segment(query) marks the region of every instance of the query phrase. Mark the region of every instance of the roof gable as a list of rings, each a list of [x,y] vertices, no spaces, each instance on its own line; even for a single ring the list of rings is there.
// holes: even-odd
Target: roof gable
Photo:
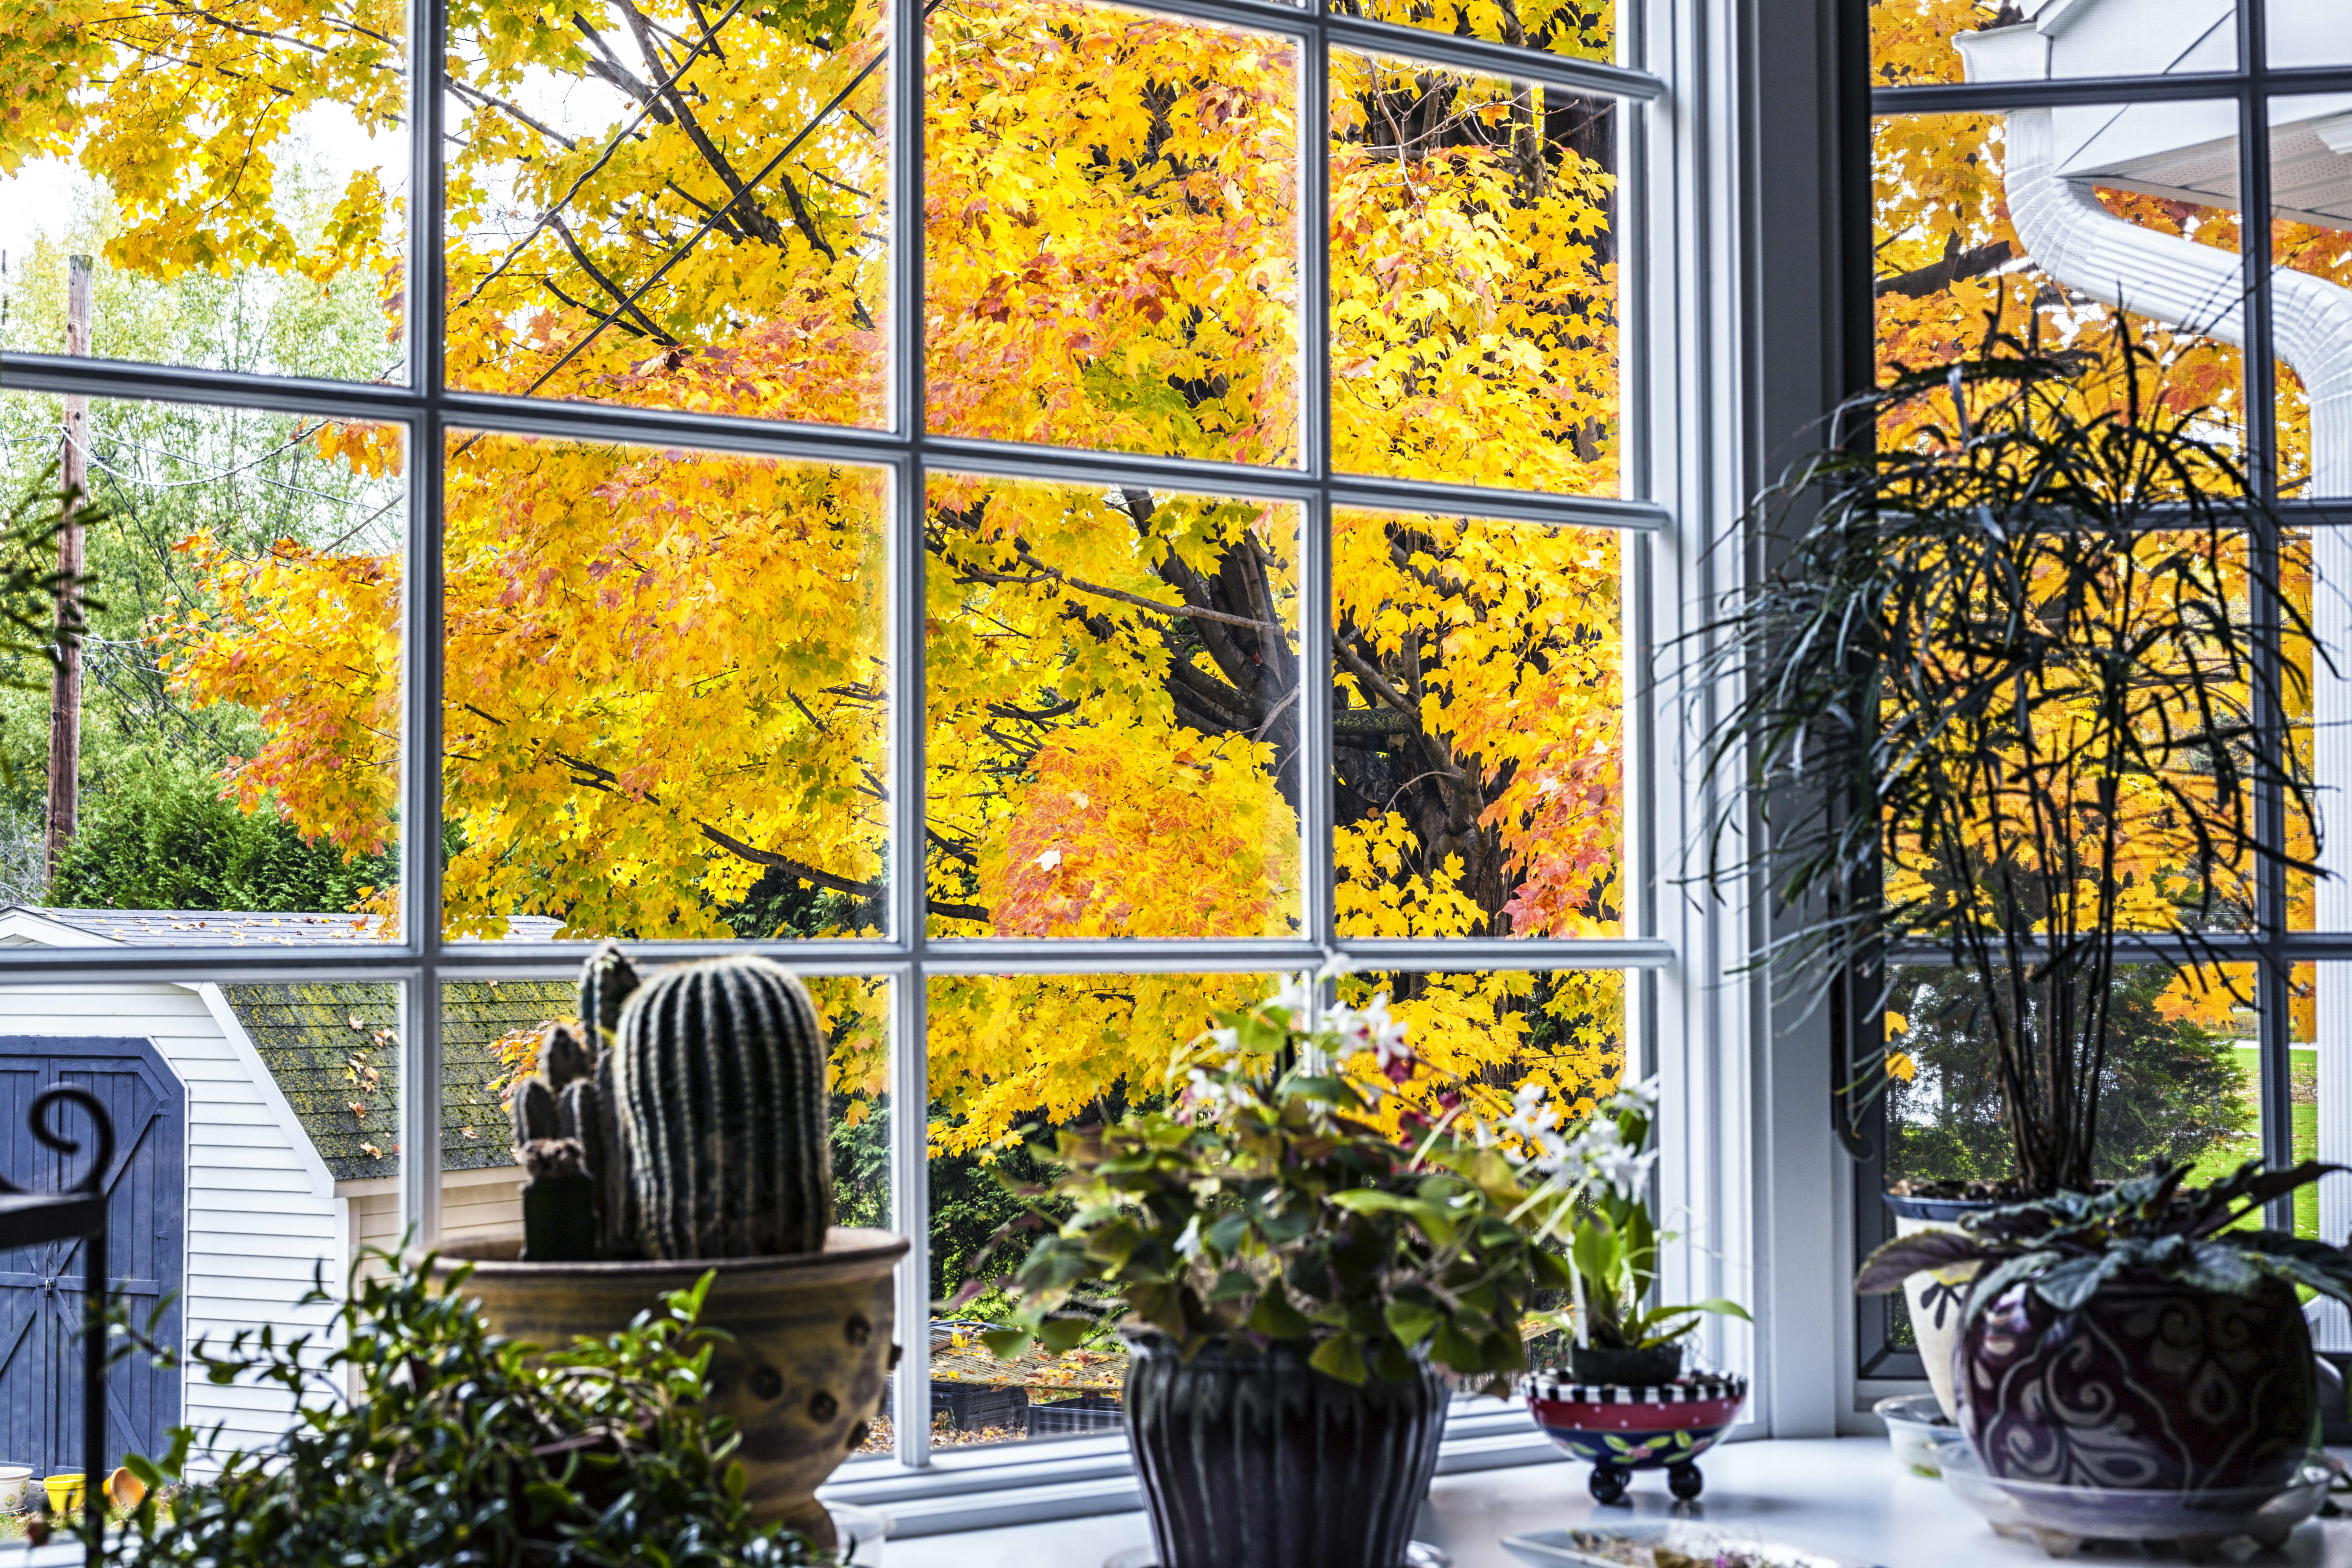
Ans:
[[[282,983],[221,983],[218,991],[335,1180],[391,1177],[397,1173],[397,990],[388,982],[304,981]],[[482,1169],[511,1163],[509,1126],[499,1095],[508,1070],[492,1047],[500,1038],[537,1029],[576,1010],[576,991],[564,981],[446,982],[443,990],[443,1169]],[[373,925],[352,915],[217,911],[81,910],[11,905],[0,909],[0,943],[73,946],[374,945]],[[561,924],[551,918],[515,917],[509,940],[546,940]]]

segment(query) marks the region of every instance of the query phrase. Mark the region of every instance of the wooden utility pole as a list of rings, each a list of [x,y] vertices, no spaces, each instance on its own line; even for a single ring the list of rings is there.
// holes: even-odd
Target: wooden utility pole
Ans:
[[[70,395],[63,399],[64,417],[61,486],[64,492],[64,525],[58,533],[58,655],[52,690],[46,847],[47,876],[53,884],[63,857],[78,826],[78,793],[82,685],[79,593],[85,561],[84,531],[79,517],[88,481],[89,398]],[[66,353],[70,356],[90,355],[93,289],[91,259],[79,255],[68,259]]]

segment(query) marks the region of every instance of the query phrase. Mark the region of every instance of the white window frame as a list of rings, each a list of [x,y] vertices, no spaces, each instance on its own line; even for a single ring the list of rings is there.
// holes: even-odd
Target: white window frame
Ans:
[[[926,937],[919,853],[892,853],[890,940],[644,944],[658,959],[757,950],[804,973],[887,976],[891,988],[891,1084],[924,1082],[924,980],[934,973],[1284,971],[1342,956],[1370,970],[1614,969],[1625,972],[1628,1065],[1664,1077],[1661,1205],[1685,1235],[1663,1260],[1663,1289],[1677,1299],[1722,1294],[1752,1301],[1758,1327],[1710,1321],[1699,1354],[1757,1373],[1757,1396],[1739,1435],[1834,1432],[1843,1292],[1835,1162],[1822,1104],[1826,1054],[1802,1031],[1780,1040],[1743,961],[1752,943],[1750,910],[1691,884],[1693,837],[1709,816],[1688,725],[1706,700],[1674,679],[1708,602],[1746,569],[1744,550],[1720,548],[1778,442],[1835,402],[1837,374],[1822,370],[1838,249],[1824,153],[1833,145],[1832,19],[1782,0],[1621,0],[1621,58],[1648,65],[1600,65],[1255,0],[1125,0],[1139,7],[1288,35],[1299,41],[1301,126],[1322,124],[1328,47],[1366,49],[1620,98],[1622,452],[1630,500],[1552,497],[1334,474],[1330,464],[1323,313],[1303,310],[1306,463],[1295,471],[929,436],[919,427],[921,355],[901,342],[893,361],[893,428],[873,431],[477,395],[444,387],[438,224],[412,225],[408,382],[399,386],[341,384],[35,354],[0,354],[8,390],[251,408],[398,425],[409,450],[404,585],[404,801],[436,798],[441,756],[441,435],[448,427],[667,444],[886,467],[891,472],[892,845],[922,844],[921,616],[922,479],[927,467],[1064,481],[1107,478],[1292,500],[1305,517],[1301,645],[1308,671],[1328,666],[1330,510],[1349,504],[1616,529],[1625,539],[1627,935],[1610,941],[1383,941],[1338,934],[1330,868],[1329,681],[1303,681],[1307,930],[1297,941],[1032,942]],[[402,939],[373,950],[0,950],[0,986],[84,978],[184,982],[346,976],[396,984],[402,1001],[400,1138],[404,1152],[438,1146],[441,984],[474,977],[570,977],[592,944],[443,941],[437,843],[402,834]],[[1132,1506],[1132,1469],[1117,1438],[930,1453],[926,1321],[929,1227],[924,1118],[891,1119],[893,1224],[914,1242],[900,1279],[895,1458],[854,1461],[835,1478],[840,1494],[882,1502],[922,1530],[961,1528]],[[1549,1453],[1515,1408],[1465,1411],[1448,1433],[1446,1468],[1527,1461]],[[413,210],[440,212],[443,97],[423,72],[411,82]],[[894,76],[894,211],[920,213],[920,79]],[[1796,292],[1746,238],[1779,225],[1795,199],[1794,247],[1830,279]],[[438,1232],[439,1173],[412,1155],[400,1175],[402,1223],[428,1239]],[[900,226],[893,239],[892,321],[921,321],[921,249]],[[1326,165],[1310,142],[1301,157],[1300,232],[1325,232]],[[442,59],[446,0],[412,0],[410,25],[425,60]],[[921,58],[920,7],[895,6],[895,58]],[[1302,255],[1301,299],[1324,297],[1321,246]]]

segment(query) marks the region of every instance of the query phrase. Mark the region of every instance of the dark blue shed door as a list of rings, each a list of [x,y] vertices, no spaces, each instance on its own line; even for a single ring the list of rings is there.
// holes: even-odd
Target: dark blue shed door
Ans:
[[[59,1081],[83,1086],[109,1108],[118,1135],[114,1163],[105,1178],[110,1197],[109,1275],[141,1324],[159,1304],[169,1303],[159,1325],[161,1343],[178,1345],[184,1231],[185,1111],[183,1087],[151,1043],[142,1039],[0,1035],[0,1173],[22,1188],[48,1193],[83,1176],[84,1157],[61,1155],[38,1143],[28,1128],[27,1110],[39,1090]],[[81,1468],[80,1329],[84,1303],[81,1243],[0,1250],[0,1463],[32,1464],[37,1476]],[[155,1369],[146,1356],[131,1356],[111,1367],[107,1386],[110,1464],[128,1450],[158,1453],[166,1429],[180,1418],[179,1373]],[[87,1124],[71,1106],[51,1110],[52,1123],[87,1147]]]

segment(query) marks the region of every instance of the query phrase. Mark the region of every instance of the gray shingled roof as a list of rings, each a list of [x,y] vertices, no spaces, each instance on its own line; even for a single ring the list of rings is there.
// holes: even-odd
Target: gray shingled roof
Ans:
[[[394,1176],[397,1173],[396,988],[385,982],[223,983],[221,992],[336,1180]],[[575,1012],[575,988],[561,981],[448,982],[444,988],[444,1169],[478,1169],[510,1163],[509,1134],[497,1089],[507,1070],[491,1047],[496,1041]],[[353,915],[161,910],[112,910],[10,906],[91,934],[133,946],[373,943],[373,925]],[[548,940],[561,925],[552,918],[512,917],[509,940]]]
[[[324,944],[368,946],[379,941],[381,917],[327,913],[259,913],[195,910],[108,910],[9,905],[0,912],[17,908],[77,930],[135,946],[303,945]],[[551,940],[563,922],[552,917],[509,916],[507,941]]]
[[[397,1062],[394,986],[381,982],[224,983],[223,994],[337,1181],[396,1174]],[[550,981],[447,982],[443,1019],[443,1168],[473,1169],[509,1163],[510,1135],[496,1086],[508,1070],[491,1049],[494,1041],[573,1014],[577,998],[572,985]]]

